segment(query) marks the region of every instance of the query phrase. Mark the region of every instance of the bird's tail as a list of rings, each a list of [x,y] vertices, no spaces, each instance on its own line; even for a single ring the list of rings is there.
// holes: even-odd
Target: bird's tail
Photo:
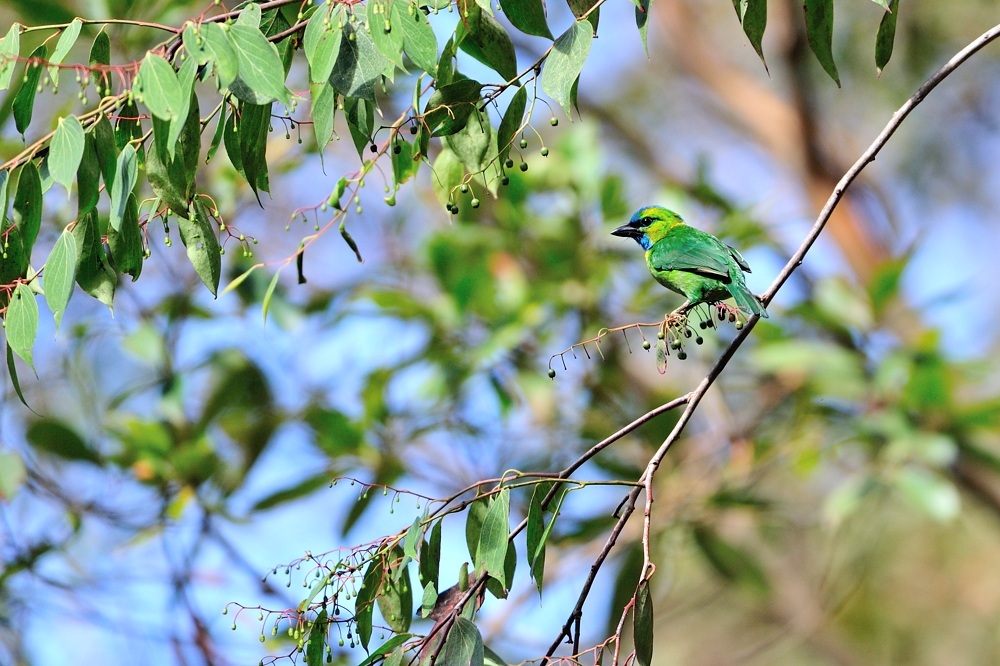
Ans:
[[[728,286],[729,290],[738,306],[745,312],[748,312],[754,315],[758,315],[762,318],[769,318],[766,310],[758,298],[751,292],[750,292],[742,281],[733,280]]]

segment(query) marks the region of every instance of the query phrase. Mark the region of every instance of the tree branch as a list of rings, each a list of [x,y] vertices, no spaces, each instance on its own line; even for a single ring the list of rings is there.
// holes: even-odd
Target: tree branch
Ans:
[[[912,110],[923,101],[932,90],[974,54],[1000,36],[1000,24],[990,29],[959,52],[933,74],[893,115],[891,119],[869,147],[838,182],[808,234],[761,298],[764,305],[769,305],[777,293],[800,265],[808,252],[823,231],[833,212],[842,199],[846,190],[866,166],[871,163]],[[669,449],[680,437],[704,396],[748,337],[759,320],[759,316],[753,316],[739,332],[694,391],[679,399],[687,403],[676,425],[649,461],[645,470],[638,480],[639,486],[630,491],[620,507],[621,515],[586,580],[573,610],[542,662],[544,666],[557,649],[564,637],[571,638],[573,627],[578,621],[597,573],[634,510],[636,501],[644,487],[647,491],[647,503],[652,499],[652,480]],[[644,423],[678,401],[674,400],[652,411],[638,420]],[[648,548],[647,534],[644,530],[644,549]],[[649,575],[645,566],[640,578],[644,579]],[[646,511],[646,522],[650,517]]]

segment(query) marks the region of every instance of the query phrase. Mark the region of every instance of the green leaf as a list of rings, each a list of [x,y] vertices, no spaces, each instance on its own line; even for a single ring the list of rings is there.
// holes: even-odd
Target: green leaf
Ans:
[[[386,657],[385,666],[399,666],[403,653],[401,646],[413,636],[411,634],[406,633],[394,635],[384,643],[378,647],[373,649],[367,658],[357,666],[369,666],[379,659]]]
[[[126,102],[123,106],[119,114],[115,127],[115,145],[117,150],[123,150],[125,145],[134,139],[140,139],[143,135],[141,125],[138,119],[138,108],[134,102]],[[106,179],[106,186],[110,185]],[[107,176],[106,170],[104,175]]]
[[[216,128],[212,141],[206,155],[206,164],[210,162],[214,157],[219,147],[222,142],[227,118],[228,104],[224,104],[220,110]]]
[[[649,57],[647,36],[648,28],[649,11],[652,0],[633,0],[636,2],[635,15],[635,19],[636,23],[644,49],[648,58]],[[767,0],[761,0],[763,3]]]
[[[245,177],[261,206],[259,191],[270,192],[266,156],[267,135],[270,123],[271,104],[258,105],[243,103],[240,108],[237,134],[239,139],[241,164]]]
[[[39,312],[35,297],[29,286],[22,282],[15,288],[6,312],[4,326],[8,343],[12,350],[33,369],[32,349],[37,335]]]
[[[527,34],[546,38],[552,40],[553,36],[546,22],[545,7],[542,0],[507,0],[502,5],[503,11],[513,26],[522,32]]]
[[[130,193],[127,200],[120,228],[116,230],[109,226],[107,234],[107,238],[113,262],[118,273],[131,275],[133,282],[138,279],[142,269],[144,254],[142,239],[142,233],[139,226],[138,213],[138,204],[134,193]]]
[[[32,423],[27,429],[26,438],[31,445],[38,450],[57,456],[66,460],[91,462],[98,465],[102,461],[95,451],[72,429],[60,421],[50,418],[43,418]]]
[[[108,264],[101,241],[96,210],[92,210],[77,220],[72,232],[76,243],[77,264],[75,273],[77,283],[85,292],[99,300],[113,310],[113,297],[118,278]]]
[[[176,74],[172,66],[161,56],[148,51],[139,68],[139,81],[136,87],[140,96],[139,100],[149,109],[152,115],[162,120],[169,120],[180,117],[181,110],[187,103]]]
[[[94,146],[101,173],[104,179],[106,191],[110,193],[113,185],[118,153],[114,132],[106,114],[101,114],[92,127],[90,133],[94,140]]]
[[[94,134],[92,132],[85,135],[84,149],[76,175],[78,188],[78,216],[92,210],[98,204],[101,172]]]
[[[766,62],[762,50],[762,41],[767,21],[767,0],[733,0],[734,6],[746,35],[767,70]],[[646,38],[643,32],[644,44]],[[637,10],[637,21],[639,15]]]
[[[446,147],[438,153],[432,167],[432,184],[436,197],[442,206],[446,206],[452,198],[452,193],[460,184],[464,175],[464,169],[461,161],[455,153]]]
[[[0,452],[0,499],[9,502],[26,479],[27,477],[27,471],[21,455],[16,452],[10,451],[8,452]]]
[[[48,161],[50,173],[54,181],[64,186],[69,194],[84,152],[84,129],[75,115],[58,118],[57,128],[51,140]]]
[[[404,52],[415,65],[428,73],[432,77],[436,75],[438,58],[437,43],[435,34],[426,17],[421,11],[417,10],[410,14],[408,9],[413,6],[406,0],[392,0],[389,4],[389,13],[393,31],[398,31],[402,33]]]
[[[381,613],[388,626],[396,633],[406,633],[410,626],[413,614],[413,596],[410,584],[410,577],[408,571],[404,571],[398,576],[391,576],[383,587],[382,592],[376,599]],[[397,547],[392,551],[391,560],[404,562],[400,567],[406,567],[401,548]]]
[[[267,315],[272,297],[278,282],[278,279],[280,274],[280,270],[277,270],[269,283],[262,301],[262,317],[266,323]]]
[[[309,67],[309,79],[311,83],[324,83],[329,79],[339,53],[343,30],[336,27],[333,14],[330,10],[335,6],[331,3],[327,3],[316,11],[308,22],[303,39],[303,45]],[[337,14],[342,17],[344,11],[340,10]]]
[[[45,44],[41,44],[30,55],[25,70],[25,78],[13,101],[12,106],[16,129],[23,136],[32,119],[35,97],[39,84],[43,67],[42,63],[45,59],[47,52]]]
[[[527,517],[526,532],[527,551],[526,557],[538,590],[541,595],[543,583],[545,556],[544,523],[543,510],[541,504],[551,484],[543,483],[535,485],[529,505]]]
[[[194,96],[194,82],[197,71],[197,66],[194,60],[189,58],[184,63],[178,73],[177,78],[182,97],[186,101],[177,108],[177,116],[171,120],[166,144],[168,157],[173,160],[175,156],[175,150],[177,142],[186,125],[189,121],[189,113],[192,97],[197,106],[197,100]],[[199,150],[200,148],[200,124],[199,126]]]
[[[4,90],[9,87],[15,68],[20,48],[20,43],[19,38],[21,27],[20,23],[13,23],[9,29],[5,37],[0,42],[0,90]]]
[[[309,635],[309,640],[306,649],[306,666],[323,666],[325,653],[325,642],[327,626],[327,611],[324,607],[313,622]]]
[[[289,487],[273,492],[254,503],[250,510],[254,512],[266,510],[309,495],[322,487],[326,486],[329,481],[329,475],[324,472],[309,477]]]
[[[255,264],[231,281],[223,290],[220,294],[220,296],[225,294],[241,285],[261,264]]]
[[[284,82],[284,66],[275,45],[268,41],[258,28],[246,25],[235,24],[230,26],[227,35],[236,54],[239,65],[239,76],[229,87],[236,97],[250,104],[268,104],[274,101],[280,101],[287,106],[291,104],[291,98]]]
[[[74,18],[72,22],[62,31],[58,40],[54,51],[49,61],[49,74],[54,90],[58,89],[60,65],[74,45],[80,33],[83,24],[79,18]]]
[[[236,25],[251,27],[256,29],[260,29],[262,12],[261,7],[256,3],[247,3],[237,18]]]
[[[425,541],[422,546],[419,555],[419,575],[421,583],[425,585],[432,584],[436,587],[439,583],[439,574],[441,550],[441,521],[437,520],[432,527],[429,541]]]
[[[635,646],[636,666],[651,666],[653,649],[653,611],[651,595],[649,589],[648,580],[644,578],[640,582],[636,591],[633,619],[633,639]]]
[[[349,129],[360,158],[364,161],[365,153],[369,146],[374,129],[374,111],[373,104],[362,98],[348,98],[346,102],[346,113]]]
[[[435,136],[447,136],[463,129],[479,101],[482,84],[470,79],[464,79],[440,87],[429,97],[424,110],[424,122]]]
[[[405,69],[402,59],[402,54],[404,43],[403,31],[396,25],[391,11],[386,14],[378,14],[373,18],[369,17],[370,36],[375,47],[385,59],[401,69]],[[409,4],[409,0],[389,0],[388,5],[401,4]]]
[[[479,6],[470,4],[468,0],[463,0],[458,6],[466,5],[467,18],[460,21],[456,29],[456,41],[461,49],[498,73],[506,81],[513,80],[518,74],[516,54],[512,41],[501,24],[488,14],[483,12]]]
[[[0,221],[5,221],[8,206],[9,196],[8,192],[10,179],[10,171],[6,170],[0,170]]]
[[[483,526],[479,536],[479,545],[476,551],[476,572],[484,571],[501,582],[504,587],[509,587],[504,571],[504,561],[507,557],[507,539],[510,535],[510,492],[509,488],[504,488],[497,495],[490,504],[483,519]]]
[[[438,598],[438,594],[435,588],[434,582],[428,581],[423,589],[420,614],[423,618],[427,618],[433,610]]]
[[[199,33],[199,27],[197,23],[189,22],[185,24],[182,34],[182,42],[189,58],[193,59],[199,66],[203,66],[209,63],[213,58],[214,54],[204,38]],[[202,28],[209,24],[202,24]]]
[[[359,643],[366,651],[370,640],[372,631],[372,619],[374,607],[374,601],[380,590],[383,574],[382,558],[376,557],[369,564],[364,575],[361,588],[355,598],[355,613],[356,631]]]
[[[876,58],[877,74],[879,76],[891,57],[894,45],[894,39],[898,14],[898,0],[891,0],[887,8],[887,13],[883,15],[877,32],[875,54]],[[884,0],[878,3],[885,6]]]
[[[571,112],[571,89],[578,76],[588,55],[593,37],[593,26],[587,21],[576,21],[569,29],[554,42],[553,48],[544,67],[542,75],[542,90],[560,104],[569,116]]]
[[[456,48],[453,35],[448,40],[443,48],[437,64],[436,78],[437,88],[448,85],[454,82],[454,75]]]
[[[111,192],[110,226],[117,231],[120,227],[128,198],[135,186],[137,178],[136,152],[132,145],[128,143],[119,155],[116,162],[115,177]]]
[[[462,162],[469,173],[478,173],[483,171],[495,153],[490,155],[490,147],[493,129],[487,113],[477,111],[471,115],[465,127],[460,131],[444,138],[443,142]]]
[[[197,163],[190,167],[186,164],[183,156],[169,157],[167,145],[171,124],[153,117],[153,142],[147,157],[146,171],[148,180],[156,196],[164,201],[170,209],[180,216],[185,216],[190,200],[194,193],[194,181]],[[200,147],[200,125],[197,104],[189,110],[187,123],[181,139],[182,155],[185,154],[188,142],[193,142],[196,147]]]
[[[421,541],[422,533],[420,517],[416,517],[406,533],[403,543],[403,554],[413,559],[417,559],[417,546]]]
[[[455,621],[448,634],[438,662],[439,666],[484,666],[484,648],[481,636],[474,623],[463,617],[459,617]]]
[[[514,139],[522,124],[527,101],[527,89],[521,86],[515,94],[502,119],[497,132],[497,143],[499,150],[499,162],[503,163],[507,158],[512,147]]]
[[[834,5],[833,0],[804,0],[804,8],[808,42],[810,46],[823,68],[836,83],[839,89],[840,85],[839,76],[832,52],[832,46],[834,15]]]
[[[26,277],[29,261],[23,250],[21,228],[5,216],[0,216],[0,236],[5,237],[7,241],[0,264],[0,284],[10,284],[19,279]],[[0,304],[6,305],[9,297],[6,292],[0,292]],[[15,206],[14,217],[16,221],[20,216]]]
[[[40,229],[42,210],[42,190],[39,174],[33,162],[28,161],[21,170],[13,205],[14,221],[20,239],[8,237],[10,245],[19,244],[23,253],[25,266],[29,262],[32,249]]]
[[[419,168],[420,161],[413,158],[413,147],[406,141],[398,135],[394,140],[392,154],[393,179],[396,185],[406,183],[413,176],[415,176]],[[395,152],[398,147],[399,153]]]
[[[323,83],[310,83],[310,95],[312,102],[312,107],[311,111],[314,135],[321,158],[325,147],[333,137],[337,97],[337,93],[325,80]]]
[[[882,7],[888,11],[892,11],[889,4],[887,0],[873,0],[874,3]]]
[[[90,51],[89,60],[92,70],[91,76],[93,77],[95,87],[100,89],[98,95],[108,95],[111,91],[111,76],[108,70],[102,70],[92,67],[96,65],[102,65],[105,67],[110,67],[110,40],[109,36],[103,27],[95,38]]]
[[[196,197],[191,203],[188,210],[188,219],[179,218],[179,227],[181,239],[186,248],[187,255],[196,273],[212,294],[216,297],[221,274],[221,254],[215,226],[210,220],[203,203]]]
[[[359,19],[357,23],[345,22],[344,33],[338,56],[329,80],[332,86],[345,96],[362,98],[374,104],[375,100],[375,86],[389,62],[377,51],[370,35],[363,28],[366,18],[365,5],[358,4],[353,6],[355,15]]]
[[[484,520],[488,510],[488,497],[481,497],[469,505],[467,514],[465,530],[467,546],[471,557],[473,561],[478,562],[477,556],[482,530]]]
[[[202,23],[200,33],[205,46],[212,54],[219,90],[227,88],[235,81],[240,72],[240,62],[236,52],[230,43],[223,28],[217,23]]]
[[[71,232],[64,230],[55,243],[45,263],[44,274],[44,285],[46,302],[54,317],[57,331],[73,291],[77,259],[77,250],[76,243]]]
[[[19,382],[14,359],[14,355],[9,344],[6,345],[7,353],[7,365],[12,384],[19,399],[29,410],[31,409],[28,405],[25,399]]]
[[[587,14],[587,20],[591,23],[595,35],[598,27],[600,7],[594,8],[597,0],[567,0],[567,3],[574,15],[578,19]],[[632,0],[633,4],[637,4],[637,0]]]

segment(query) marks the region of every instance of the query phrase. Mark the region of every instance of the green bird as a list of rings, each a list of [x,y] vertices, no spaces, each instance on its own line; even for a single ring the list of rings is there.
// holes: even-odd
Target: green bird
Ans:
[[[660,284],[685,297],[688,301],[680,308],[683,314],[700,303],[714,303],[732,297],[742,312],[767,318],[767,313],[759,299],[746,288],[743,272],[750,273],[751,269],[739,252],[708,233],[687,225],[679,215],[661,206],[650,206],[639,209],[626,224],[612,231],[612,235],[635,239],[646,252],[646,261],[651,274]]]

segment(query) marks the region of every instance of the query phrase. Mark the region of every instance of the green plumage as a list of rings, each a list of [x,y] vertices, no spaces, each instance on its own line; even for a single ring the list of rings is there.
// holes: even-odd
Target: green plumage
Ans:
[[[738,252],[710,234],[686,225],[679,215],[659,206],[653,206],[640,209],[635,213],[629,223],[613,231],[614,235],[633,238],[646,250],[647,265],[652,275],[659,283],[686,298],[685,311],[701,303],[711,303],[733,298],[739,308],[747,314],[768,316],[760,301],[746,288],[743,272],[750,273],[750,267]]]

